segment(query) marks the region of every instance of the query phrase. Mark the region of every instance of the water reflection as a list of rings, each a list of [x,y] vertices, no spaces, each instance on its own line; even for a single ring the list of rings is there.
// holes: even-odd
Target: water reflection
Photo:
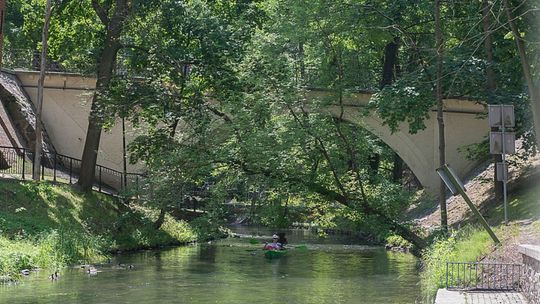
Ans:
[[[290,250],[287,255],[277,259],[266,259],[258,245],[250,245],[247,239],[231,239],[214,243],[157,251],[149,251],[117,257],[111,264],[100,266],[98,276],[89,276],[79,269],[67,269],[62,271],[62,276],[58,282],[48,281],[46,273],[39,273],[31,276],[18,286],[0,287],[0,303],[206,303],[311,303],[315,304],[338,303],[415,303],[419,292],[416,260],[410,255],[387,252],[383,249],[353,245],[308,243],[309,238],[301,239],[298,235],[290,234],[291,243],[307,244],[308,250]],[[134,269],[118,267],[118,263],[135,265]]]

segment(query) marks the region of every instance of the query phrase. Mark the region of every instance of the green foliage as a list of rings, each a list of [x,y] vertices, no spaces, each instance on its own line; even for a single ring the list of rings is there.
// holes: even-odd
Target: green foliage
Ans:
[[[435,105],[433,95],[433,88],[427,84],[425,74],[420,76],[416,75],[410,78],[404,78],[391,85],[386,87],[372,98],[370,103],[370,107],[376,110],[379,115],[383,118],[384,123],[388,125],[393,132],[400,130],[400,123],[404,122],[408,124],[408,132],[414,134],[426,128],[424,121],[429,117],[430,111]]]
[[[408,249],[412,248],[412,244],[401,237],[402,236],[396,235],[391,235],[386,238],[386,246],[393,247]]]
[[[469,226],[460,230],[453,237],[436,239],[430,247],[422,253],[423,266],[421,276],[421,281],[426,298],[435,294],[438,288],[445,288],[446,262],[475,262],[479,260],[493,249],[493,243],[488,233],[482,229]]]
[[[5,279],[17,279],[20,270],[37,268],[56,269],[63,266],[81,263],[93,263],[103,261],[112,251],[146,248],[190,242],[196,240],[196,236],[189,224],[167,216],[161,228],[157,231],[153,225],[159,210],[144,208],[135,204],[130,208],[125,207],[120,211],[121,203],[110,197],[96,194],[82,195],[69,186],[46,183],[6,181],[0,181],[0,197],[4,198],[0,207],[0,275]]]

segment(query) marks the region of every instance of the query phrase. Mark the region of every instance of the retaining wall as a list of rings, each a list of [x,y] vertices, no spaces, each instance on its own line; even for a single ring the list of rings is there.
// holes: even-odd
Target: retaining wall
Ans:
[[[522,292],[524,296],[528,299],[529,303],[534,304],[540,304],[540,246],[530,245],[522,245],[519,247],[519,251],[522,255],[523,259],[524,269],[522,287]]]

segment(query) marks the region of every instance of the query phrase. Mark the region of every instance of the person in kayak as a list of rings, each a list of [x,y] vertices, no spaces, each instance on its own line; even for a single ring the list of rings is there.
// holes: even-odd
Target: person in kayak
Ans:
[[[285,249],[285,245],[289,244],[288,243],[287,239],[284,232],[279,232],[281,233],[277,233],[278,239],[278,243],[281,245],[281,249]]]
[[[275,234],[272,237],[272,243],[265,243],[264,250],[278,250],[282,249],[282,245],[279,243],[278,242],[279,236]]]

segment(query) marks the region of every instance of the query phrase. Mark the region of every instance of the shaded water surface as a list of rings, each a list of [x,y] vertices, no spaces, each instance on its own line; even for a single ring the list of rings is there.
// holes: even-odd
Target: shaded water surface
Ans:
[[[382,248],[353,245],[331,244],[327,241],[319,245],[314,237],[304,238],[297,233],[290,236],[290,242],[303,242],[307,248],[290,249],[284,257],[270,260],[264,257],[259,245],[251,245],[248,238],[236,238],[201,245],[135,253],[117,257],[110,264],[99,266],[97,275],[89,275],[79,268],[62,269],[59,281],[49,281],[45,271],[32,274],[19,285],[0,287],[0,303],[268,303],[308,303],[312,304],[337,303],[415,303],[420,292],[415,258],[407,254],[387,252]],[[133,269],[118,266],[119,263],[135,265]]]

